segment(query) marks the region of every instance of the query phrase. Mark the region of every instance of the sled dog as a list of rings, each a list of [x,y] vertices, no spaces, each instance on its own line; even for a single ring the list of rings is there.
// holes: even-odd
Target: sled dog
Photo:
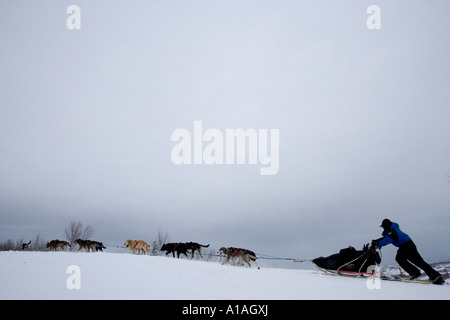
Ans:
[[[48,248],[52,251],[56,251],[57,248],[60,248],[63,252],[67,247],[71,247],[69,243],[68,242],[63,240],[63,241],[57,239],[55,240],[51,240],[51,241],[47,243],[47,248]]]
[[[106,249],[106,248],[103,244],[102,242],[94,241],[89,241],[90,245],[90,249],[94,252],[95,249],[95,252],[100,251],[104,251],[101,249]]]
[[[247,263],[251,269],[251,266],[250,261],[254,262],[258,268],[259,270],[259,266],[256,261],[257,258],[255,253],[252,251],[246,249],[230,247],[228,248],[223,247],[219,249],[219,254],[224,254],[226,257],[226,261],[222,264],[227,264],[230,260],[231,258],[232,262],[232,265],[236,265],[236,259],[238,259],[238,264],[243,266],[243,262]]]
[[[28,248],[31,243],[31,240],[27,243],[22,243],[21,248],[23,250],[29,249]]]
[[[196,251],[197,251],[201,258],[203,259],[203,257],[201,253],[201,247],[207,248],[210,245],[203,245],[198,243],[192,242],[188,242],[186,243],[169,243],[165,244],[162,246],[160,251],[167,251],[165,255],[172,253],[173,257],[175,257],[175,251],[177,254],[177,258],[179,258],[180,254],[184,254],[188,259],[188,250],[191,250],[191,258],[192,260]]]
[[[129,247],[129,250],[134,254],[149,254],[149,251],[150,245],[148,244],[144,241],[140,240],[126,240],[124,244],[127,247]]]
[[[187,249],[188,251],[187,245],[184,243],[166,243],[168,244],[163,244],[160,251],[167,251],[166,254],[167,255],[171,253],[172,253],[173,257],[175,257],[175,251],[177,254],[177,258],[179,258],[180,254],[184,254],[188,259],[187,253]]]
[[[192,250],[191,255],[192,253],[191,259],[193,259],[195,251],[197,251],[201,258],[203,259],[203,257],[201,253],[201,247],[207,248],[208,246],[209,248],[209,244],[207,245],[202,245],[198,243],[192,242],[188,242],[187,244],[186,242],[187,249]]]

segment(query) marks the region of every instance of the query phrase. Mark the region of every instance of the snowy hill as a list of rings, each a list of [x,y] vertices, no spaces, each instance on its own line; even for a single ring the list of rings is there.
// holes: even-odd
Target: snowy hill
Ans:
[[[368,289],[367,279],[355,279],[324,275],[315,270],[302,270],[267,268],[255,269],[222,265],[216,262],[207,262],[156,256],[140,256],[122,253],[24,252],[0,252],[0,299],[167,299],[174,300],[183,299],[192,300],[243,299],[247,300],[312,299],[450,299],[450,285],[441,286],[380,281],[380,289]]]

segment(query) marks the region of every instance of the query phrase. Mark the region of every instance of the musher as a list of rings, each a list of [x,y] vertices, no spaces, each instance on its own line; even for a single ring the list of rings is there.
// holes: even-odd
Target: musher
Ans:
[[[399,248],[395,259],[400,266],[409,274],[411,280],[417,279],[422,274],[418,268],[422,269],[428,276],[432,284],[442,284],[446,282],[438,271],[435,270],[427,263],[423,259],[417,250],[416,246],[410,237],[405,233],[401,231],[398,224],[387,219],[383,219],[381,226],[384,230],[382,234],[383,237],[376,240],[372,240],[372,244],[380,248],[389,244],[392,244]]]

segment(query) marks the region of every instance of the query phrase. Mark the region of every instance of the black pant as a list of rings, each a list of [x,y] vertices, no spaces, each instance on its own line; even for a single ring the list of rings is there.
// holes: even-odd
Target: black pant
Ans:
[[[420,275],[421,273],[417,266],[421,269],[427,274],[430,279],[434,279],[441,275],[436,271],[427,263],[423,259],[420,255],[413,241],[411,240],[399,246],[399,249],[396,256],[396,261],[406,272],[412,276],[416,277]]]

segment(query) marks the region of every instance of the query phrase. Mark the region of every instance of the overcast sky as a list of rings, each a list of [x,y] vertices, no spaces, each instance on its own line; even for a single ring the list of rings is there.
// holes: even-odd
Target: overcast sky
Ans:
[[[120,245],[127,239],[154,240],[158,229],[168,232],[171,241],[209,243],[212,247],[235,246],[274,256],[308,258],[329,255],[350,244],[358,248],[381,235],[380,222],[386,217],[396,222],[413,238],[424,258],[431,262],[450,258],[450,19],[450,1],[429,1],[206,1],[76,1],[2,1],[0,7],[0,240],[34,238],[38,233],[47,240],[64,237],[64,228],[73,220],[94,227],[94,239]],[[176,165],[171,161],[172,131],[182,127],[194,133],[194,121],[202,121],[203,131],[212,128],[225,133],[226,129],[279,129],[279,172],[274,175],[260,175],[260,165]],[[75,3],[81,10],[81,29],[68,30],[66,7]],[[377,4],[381,10],[381,30],[367,29],[368,5]],[[396,250],[383,248],[383,260],[392,262]]]

